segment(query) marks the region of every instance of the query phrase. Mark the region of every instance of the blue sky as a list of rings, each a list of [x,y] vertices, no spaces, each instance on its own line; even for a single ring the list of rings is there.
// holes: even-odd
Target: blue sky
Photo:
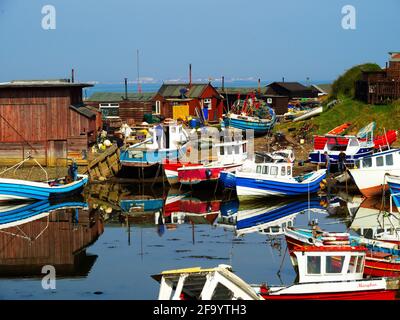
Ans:
[[[140,49],[140,72],[142,77],[149,77],[159,80],[187,78],[188,64],[192,62],[193,78],[216,78],[223,75],[227,78],[260,78],[264,80],[280,80],[283,76],[288,81],[304,81],[308,76],[312,81],[331,80],[353,65],[366,62],[375,62],[383,66],[388,58],[387,51],[400,50],[398,14],[400,10],[400,2],[396,0],[368,1],[364,0],[282,0],[278,1],[264,0],[111,0],[0,0],[0,82],[15,79],[35,79],[69,77],[71,68],[75,68],[78,81],[122,82],[124,77],[134,80],[136,76],[136,50]],[[56,30],[44,30],[41,26],[43,5],[52,4],[56,9]],[[344,30],[341,25],[343,6],[349,4],[356,8],[356,30]]]

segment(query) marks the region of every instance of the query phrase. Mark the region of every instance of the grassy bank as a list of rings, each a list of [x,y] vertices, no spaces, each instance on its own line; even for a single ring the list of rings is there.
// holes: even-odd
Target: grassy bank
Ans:
[[[352,122],[351,127],[347,130],[346,134],[355,134],[363,127],[372,121],[376,121],[376,126],[375,135],[382,134],[385,130],[396,129],[400,129],[400,102],[387,105],[368,105],[353,99],[345,97],[340,97],[341,103],[334,106],[329,109],[324,106],[324,112],[320,115],[314,118],[308,120],[297,122],[288,122],[279,124],[273,129],[277,132],[281,132],[292,135],[294,137],[304,135],[308,138],[315,134],[324,134],[335,127],[347,122]]]

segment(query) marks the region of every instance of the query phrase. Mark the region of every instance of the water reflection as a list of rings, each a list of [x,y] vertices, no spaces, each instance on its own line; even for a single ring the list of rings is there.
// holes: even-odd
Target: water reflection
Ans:
[[[103,232],[103,224],[99,215],[95,212],[88,210],[88,206],[82,197],[55,202],[42,201],[4,206],[0,206],[0,277],[31,277],[42,276],[41,270],[44,265],[51,265],[55,267],[59,277],[67,276],[72,277],[86,276],[95,262],[98,256],[86,254],[86,248],[96,241]]]
[[[36,279],[41,276],[41,267],[50,264],[56,267],[58,277],[66,279],[81,277],[83,283],[72,282],[70,291],[59,292],[62,298],[81,297],[80,290],[90,284],[100,285],[91,291],[105,291],[115,289],[115,295],[109,298],[155,299],[159,288],[148,276],[162,270],[199,265],[209,267],[219,263],[231,264],[238,274],[252,282],[288,283],[296,276],[287,254],[285,238],[282,234],[283,228],[291,225],[308,228],[311,222],[318,222],[322,229],[341,232],[349,229],[370,237],[393,228],[399,228],[399,214],[388,215],[388,201],[379,199],[374,202],[344,193],[326,196],[314,196],[302,198],[283,198],[272,200],[240,203],[234,193],[214,194],[214,190],[183,191],[155,185],[103,183],[89,186],[83,198],[67,199],[58,203],[40,202],[0,207],[0,278],[0,285],[19,286],[21,292],[24,285],[17,282],[6,282],[6,277]],[[9,293],[9,297],[19,298],[18,293]],[[35,294],[41,295],[40,283]],[[145,289],[140,291],[133,289],[138,286]],[[385,203],[385,209],[381,210],[381,203]],[[110,273],[114,269],[119,271]]]

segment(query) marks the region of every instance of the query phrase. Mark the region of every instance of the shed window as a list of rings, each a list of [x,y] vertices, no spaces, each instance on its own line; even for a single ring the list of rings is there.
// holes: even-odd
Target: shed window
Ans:
[[[270,172],[271,175],[276,175],[274,176],[278,175],[278,167],[276,166],[272,166]]]
[[[386,165],[389,166],[393,165],[393,156],[394,155],[390,154],[385,156],[386,160]]]
[[[383,156],[378,156],[380,157],[376,157],[376,164],[378,167],[383,166],[384,166],[384,163]]]
[[[366,158],[362,160],[363,168],[368,168],[372,166],[372,158]]]
[[[106,119],[109,118],[119,118],[119,104],[117,103],[102,103],[98,106],[100,106],[100,110],[102,114],[102,117]]]
[[[206,98],[208,99],[204,99],[204,103],[203,105],[205,108],[206,106],[208,110],[211,110],[212,108],[212,99],[210,98]]]
[[[157,100],[155,106],[155,114],[161,114],[161,101]]]

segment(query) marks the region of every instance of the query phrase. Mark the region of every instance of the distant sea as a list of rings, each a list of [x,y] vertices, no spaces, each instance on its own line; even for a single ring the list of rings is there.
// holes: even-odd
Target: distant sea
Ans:
[[[85,99],[89,98],[93,93],[98,92],[124,92],[125,88],[124,83],[97,83],[92,87],[88,88],[84,88],[83,94]],[[252,80],[239,80],[229,81],[225,80],[225,87],[257,87],[259,82]],[[141,83],[142,92],[157,92],[163,83],[161,82],[153,82],[149,83]],[[138,88],[136,83],[128,83],[128,92],[138,92]],[[317,81],[308,83],[302,82],[305,85],[329,83],[333,82],[328,80],[326,81]],[[215,87],[221,87],[222,85],[221,81],[211,81],[212,85]],[[261,81],[261,86],[266,86],[273,81]],[[175,83],[171,81],[165,83]],[[180,83],[182,82],[175,82]]]

